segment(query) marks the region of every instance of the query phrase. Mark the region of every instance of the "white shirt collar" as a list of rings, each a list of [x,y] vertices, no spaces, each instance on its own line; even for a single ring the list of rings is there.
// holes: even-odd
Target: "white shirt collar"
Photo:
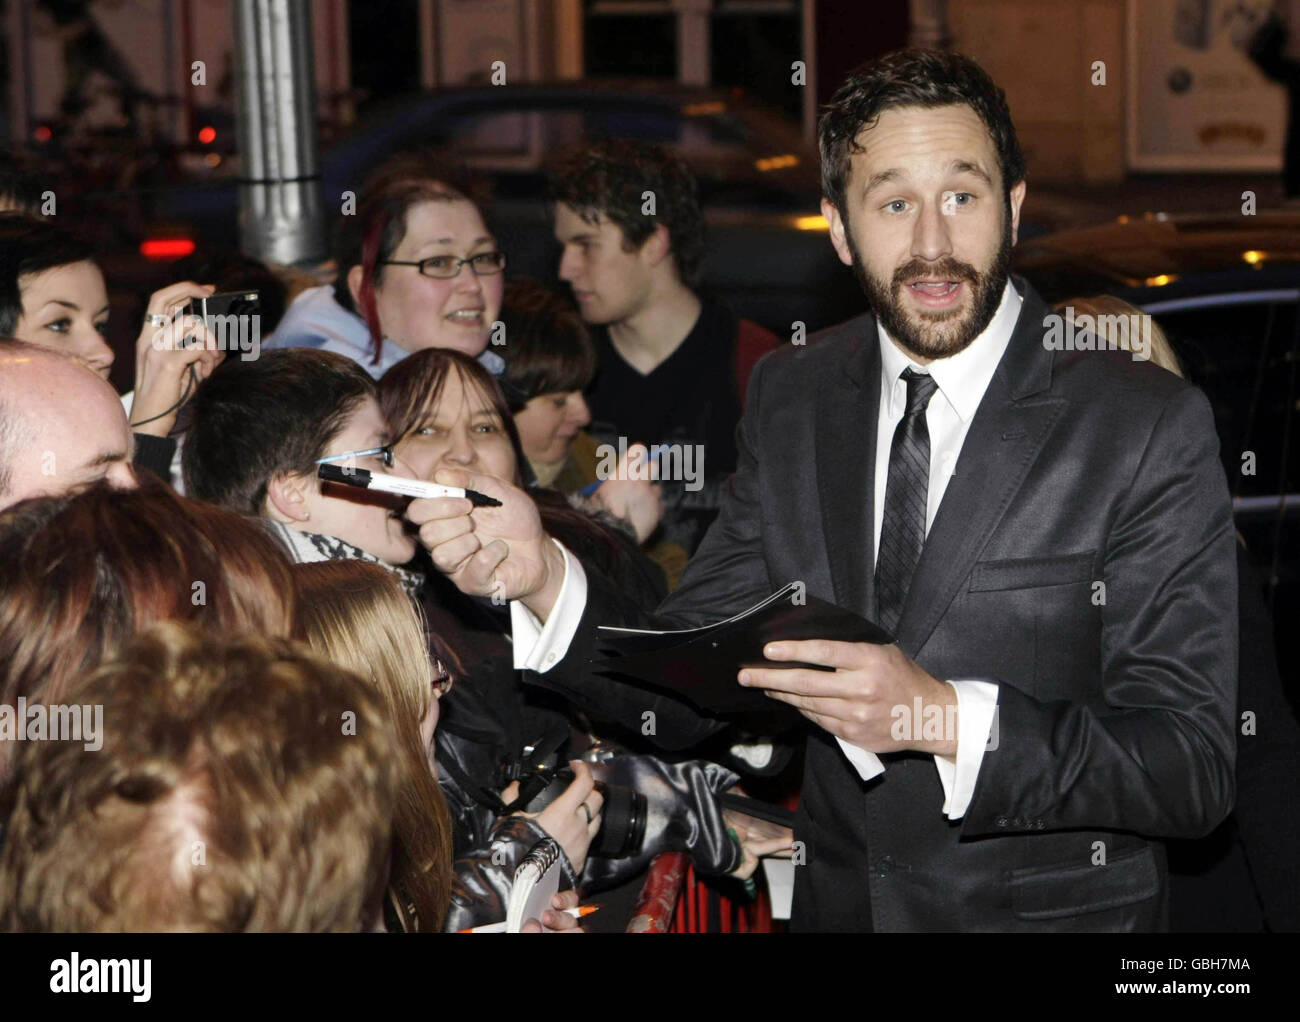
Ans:
[[[905,368],[911,367],[914,371],[931,373],[939,389],[963,422],[969,422],[976,412],[991,379],[1009,343],[1019,316],[1023,300],[1008,278],[998,307],[986,328],[963,350],[949,357],[935,360],[925,366],[914,363],[898,346],[878,322],[883,375],[888,414],[894,418],[901,417],[902,408],[894,406],[905,400],[905,388],[895,386]]]

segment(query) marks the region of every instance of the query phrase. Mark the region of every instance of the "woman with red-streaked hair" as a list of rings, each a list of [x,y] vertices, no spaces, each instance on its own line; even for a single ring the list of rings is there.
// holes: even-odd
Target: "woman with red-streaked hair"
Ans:
[[[355,216],[341,216],[336,247],[337,278],[333,284],[308,289],[297,297],[264,347],[315,347],[345,355],[363,365],[375,378],[413,352],[431,348],[453,349],[478,360],[496,376],[503,370],[503,360],[488,348],[489,336],[501,308],[506,258],[484,220],[479,201],[483,189],[459,168],[428,152],[399,152],[379,166],[363,184]]]
[[[189,620],[220,636],[241,631],[287,638],[292,633],[295,587],[289,559],[274,538],[236,514],[179,497],[162,483],[145,475],[139,490],[123,491],[99,485],[74,495],[35,498],[15,504],[0,514],[0,705],[58,703],[125,640],[156,620]],[[10,742],[0,741],[0,780],[4,777]]]

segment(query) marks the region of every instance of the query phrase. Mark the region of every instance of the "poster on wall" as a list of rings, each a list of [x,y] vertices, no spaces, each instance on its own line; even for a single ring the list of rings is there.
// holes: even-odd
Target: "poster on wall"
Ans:
[[[1130,167],[1137,170],[1194,171],[1279,171],[1286,120],[1285,90],[1269,81],[1248,56],[1248,46],[1275,5],[1269,0],[1129,0],[1127,50],[1127,154]]]

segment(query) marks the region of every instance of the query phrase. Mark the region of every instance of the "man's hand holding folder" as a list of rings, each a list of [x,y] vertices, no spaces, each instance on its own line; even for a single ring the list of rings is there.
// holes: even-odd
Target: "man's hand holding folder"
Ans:
[[[611,655],[592,666],[652,687],[670,690],[710,714],[769,713],[773,702],[783,703],[835,736],[870,752],[916,750],[941,755],[956,754],[956,693],[952,687],[930,676],[893,644],[893,638],[868,619],[806,594],[802,585],[794,581],[756,605],[727,620],[699,628],[676,631],[600,628],[601,639]],[[946,726],[939,737],[911,726],[899,738],[897,707],[902,706],[917,723],[936,713]],[[912,712],[918,696],[924,709],[919,717]]]
[[[771,642],[763,652],[772,661],[793,661],[816,665],[817,669],[747,667],[738,673],[739,684],[765,691],[768,697],[791,706],[829,733],[867,751],[878,753],[911,750],[951,757],[957,752],[957,696],[954,688],[928,674],[893,644],[875,645],[867,643],[811,640]],[[928,737],[932,732],[921,723],[936,718],[943,722],[937,738]],[[912,725],[904,729],[898,728],[900,706]],[[919,697],[922,712],[913,711]]]
[[[873,753],[912,750],[947,756],[955,755],[957,699],[955,689],[924,671],[893,644],[891,637],[865,618],[811,597],[795,602],[802,584],[792,583],[747,612],[707,628],[661,633],[621,629],[600,629],[615,655],[592,665],[656,688],[668,689],[710,714],[770,713],[773,703],[783,703],[840,739]],[[477,490],[501,501],[501,507],[475,508],[467,498],[412,500],[405,515],[416,527],[436,566],[466,593],[520,601],[544,623],[558,597],[565,573],[564,555],[545,533],[535,504],[525,492],[498,479],[459,471],[439,470],[435,482]],[[936,740],[918,725],[935,711],[946,724]],[[906,708],[914,724],[900,739],[894,726],[898,706]],[[628,644],[620,656],[619,638]],[[921,714],[913,712],[920,698]]]

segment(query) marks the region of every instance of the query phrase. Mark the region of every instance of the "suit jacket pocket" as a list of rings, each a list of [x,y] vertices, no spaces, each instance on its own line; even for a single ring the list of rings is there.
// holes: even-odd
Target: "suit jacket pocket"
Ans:
[[[1058,556],[978,562],[972,570],[968,589],[973,592],[1026,589],[1069,584],[1092,580],[1095,550]]]
[[[1162,883],[1151,845],[1142,848],[1119,855],[1104,865],[1087,864],[1067,867],[1026,868],[1009,871],[1013,913],[1021,920],[1041,920],[1062,918],[1107,910],[1137,903],[1158,895]]]

